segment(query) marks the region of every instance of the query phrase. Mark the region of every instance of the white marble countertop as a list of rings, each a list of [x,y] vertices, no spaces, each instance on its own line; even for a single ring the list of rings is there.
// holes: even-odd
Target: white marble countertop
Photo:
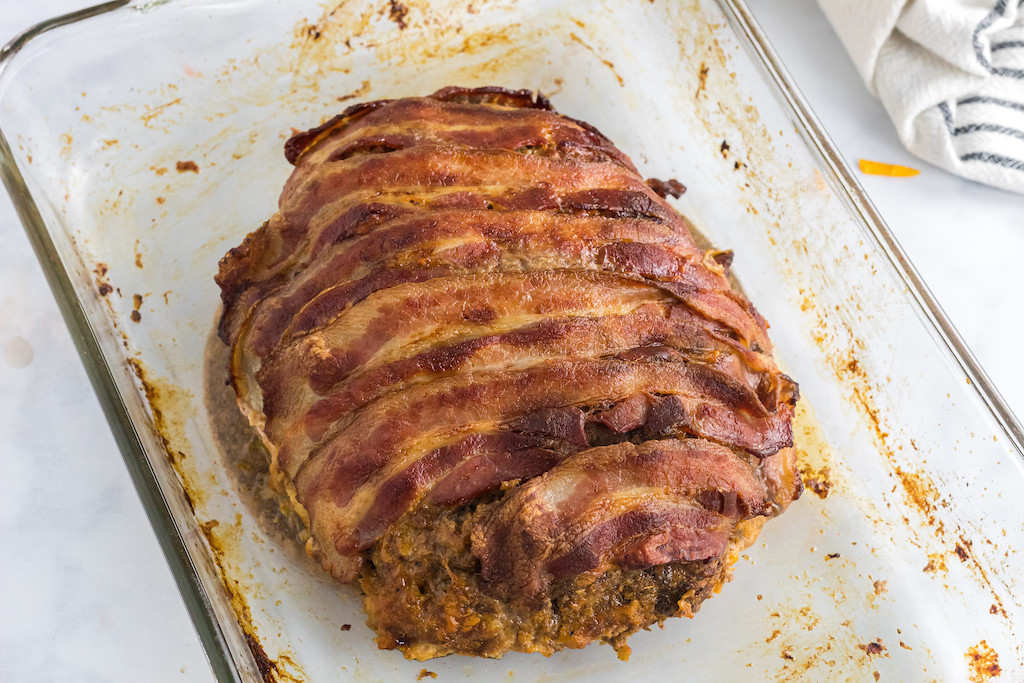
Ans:
[[[2,681],[210,681],[212,673],[58,310],[8,198],[0,192],[0,419],[0,645]],[[910,180],[861,176],[861,181],[927,283],[1016,413],[1024,416],[1024,367],[1015,356],[1024,327],[1019,315],[1024,297],[1024,197],[980,186],[925,165],[902,149],[881,105],[870,96],[813,0],[748,0],[764,28],[845,158],[853,165],[861,157],[922,168],[921,175]],[[36,21],[91,4],[88,0],[0,0],[0,44]]]

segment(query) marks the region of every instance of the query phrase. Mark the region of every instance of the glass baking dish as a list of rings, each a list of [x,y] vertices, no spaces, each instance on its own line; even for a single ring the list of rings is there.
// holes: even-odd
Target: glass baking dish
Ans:
[[[1024,678],[1024,656],[1016,627],[1024,628],[1023,527],[1017,500],[1024,483],[1023,432],[945,318],[800,97],[741,0],[604,0],[586,4],[535,0],[368,2],[162,0],[111,3],[41,24],[0,53],[0,170],[46,273],[217,675],[222,680],[297,680],[450,678],[582,680],[624,675],[646,678],[680,671],[697,680],[796,679],[979,680],[999,673]],[[778,356],[805,395],[798,433],[808,491],[738,562],[734,581],[692,621],[679,619],[633,638],[629,664],[598,645],[545,658],[515,654],[496,661],[454,657],[419,664],[375,649],[355,591],[334,584],[302,554],[260,492],[259,457],[234,441],[214,328],[220,296],[212,278],[221,255],[270,215],[289,169],[280,148],[294,127],[304,130],[359,99],[426,93],[447,84],[540,88],[566,114],[593,123],[632,156],[645,176],[680,179],[689,189],[677,204],[716,245],[735,249],[737,276],[771,325]]]

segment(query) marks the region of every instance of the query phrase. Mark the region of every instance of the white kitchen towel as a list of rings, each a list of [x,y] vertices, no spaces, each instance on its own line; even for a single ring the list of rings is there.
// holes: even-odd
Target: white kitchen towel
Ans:
[[[913,154],[961,176],[1024,194],[1024,0],[817,0],[840,37],[869,88],[881,100],[894,123],[901,141]]]

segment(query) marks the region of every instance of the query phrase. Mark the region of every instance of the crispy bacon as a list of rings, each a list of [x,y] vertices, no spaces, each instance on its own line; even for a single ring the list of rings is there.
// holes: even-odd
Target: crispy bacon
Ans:
[[[431,212],[398,215],[383,224],[365,220],[359,225],[361,233],[350,242],[333,243],[319,252],[321,257],[283,286],[258,301],[250,314],[252,320],[246,343],[261,357],[277,344],[295,316],[315,298],[341,283],[362,280],[375,271],[420,268],[449,268],[452,273],[506,270],[515,267],[525,271],[552,268],[597,269],[636,273],[636,267],[617,269],[604,253],[610,245],[639,243],[663,246],[681,265],[688,259],[703,259],[703,255],[678,233],[659,223],[634,219],[617,219],[586,215],[568,215],[542,211],[501,211],[445,209]]]
[[[443,445],[464,436],[494,429],[521,416],[566,405],[591,406],[629,398],[638,393],[669,395],[682,406],[673,424],[658,423],[658,433],[699,436],[760,454],[769,454],[792,445],[791,412],[786,405],[771,413],[763,411],[752,392],[737,406],[738,386],[709,368],[694,364],[668,364],[613,360],[548,362],[525,370],[499,370],[439,379],[385,395],[359,411],[341,415],[332,426],[333,432],[313,453],[281,450],[278,466],[292,478],[310,513],[314,533],[330,533],[339,553],[361,550],[351,533],[385,483]]]
[[[643,181],[630,160],[593,126],[556,114],[547,101],[524,90],[447,88],[429,97],[365,102],[288,141],[285,155],[294,166],[275,215],[223,258],[218,276],[224,307],[219,333],[232,348],[232,375],[241,405],[271,450],[273,467],[309,520],[312,549],[341,581],[355,581],[365,569],[366,553],[391,527],[415,510],[438,510],[470,504],[488,494],[504,496],[472,536],[487,589],[498,597],[538,597],[551,583],[586,572],[703,560],[723,555],[739,521],[776,514],[800,493],[790,427],[798,388],[774,365],[766,323],[746,298],[728,285],[726,252],[704,252],[695,244],[689,223],[665,201],[685,191],[678,181]]]
[[[473,534],[473,554],[480,559],[482,579],[493,594],[504,597],[516,595],[535,596],[543,593],[551,581],[584,572],[601,572],[613,566],[641,568],[669,562],[702,560],[718,555],[725,549],[733,526],[742,519],[762,513],[768,502],[767,492],[755,469],[728,449],[700,439],[672,440],[620,444],[590,449],[570,456],[544,474],[518,486]]]

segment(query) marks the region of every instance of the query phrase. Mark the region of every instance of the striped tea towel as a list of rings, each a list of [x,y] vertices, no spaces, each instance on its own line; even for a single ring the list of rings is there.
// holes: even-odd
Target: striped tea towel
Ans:
[[[817,0],[840,37],[870,90],[879,97],[893,121],[902,142],[915,155],[961,176],[1024,194],[1024,0]]]

